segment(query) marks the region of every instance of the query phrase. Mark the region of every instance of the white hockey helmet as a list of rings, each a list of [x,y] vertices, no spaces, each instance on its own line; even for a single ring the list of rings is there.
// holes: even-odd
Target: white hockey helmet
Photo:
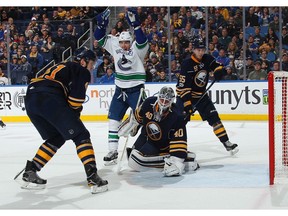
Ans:
[[[132,44],[133,38],[132,37],[132,33],[128,31],[122,31],[119,36],[119,42],[124,41],[129,41],[130,43],[131,44]]]

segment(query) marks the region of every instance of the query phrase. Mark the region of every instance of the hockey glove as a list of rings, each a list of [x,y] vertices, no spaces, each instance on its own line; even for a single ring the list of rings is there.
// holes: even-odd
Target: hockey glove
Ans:
[[[132,26],[134,28],[139,27],[141,24],[139,17],[136,10],[133,8],[128,8],[128,11],[126,13],[126,18],[130,26]]]
[[[224,75],[225,76],[227,74],[226,69],[223,68],[221,69],[214,71],[214,78],[216,81],[220,81]]]
[[[184,113],[185,111],[184,116],[185,116],[184,119],[186,121],[190,121],[190,117],[194,115],[195,109],[196,111],[195,107],[192,106],[191,101],[188,101],[184,103]]]
[[[99,29],[106,29],[106,26],[107,28],[109,21],[110,11],[111,10],[107,9],[101,13],[100,14],[96,16],[97,21],[97,25]]]

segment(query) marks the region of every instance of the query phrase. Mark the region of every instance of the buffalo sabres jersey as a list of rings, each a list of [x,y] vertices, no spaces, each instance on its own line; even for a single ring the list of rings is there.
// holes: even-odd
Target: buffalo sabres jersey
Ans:
[[[160,121],[157,115],[159,108],[157,102],[157,97],[149,97],[136,109],[135,113],[135,117],[138,122],[143,125],[142,130],[147,137],[148,141],[161,149],[162,149],[168,146],[171,155],[172,152],[178,152],[178,155],[184,154],[185,156],[187,149],[187,138],[185,122],[183,120],[183,116],[179,114],[174,103],[169,110],[163,115]]]
[[[184,99],[185,102],[190,98],[200,98],[203,93],[206,89],[208,83],[209,77],[209,72],[214,72],[223,68],[222,64],[216,61],[216,60],[213,56],[208,54],[204,54],[201,60],[199,60],[193,55],[191,55],[191,58],[184,59],[181,65],[181,70],[176,88],[177,95]]]
[[[99,44],[104,48],[113,56],[115,64],[115,74],[116,72],[115,83],[119,88],[128,88],[136,86],[141,84],[145,84],[146,76],[145,70],[143,64],[144,58],[149,48],[147,39],[144,44],[138,44],[135,40],[132,44],[131,47],[127,52],[120,47],[118,38],[112,35],[108,35],[99,40]]]
[[[71,62],[62,62],[47,69],[44,74],[37,78],[32,79],[28,87],[29,88],[45,87],[49,87],[62,90],[64,95],[66,96],[69,104],[73,109],[77,109],[82,108],[82,103],[84,103],[86,96],[86,90],[90,81],[91,75],[88,69],[82,67],[79,63]]]

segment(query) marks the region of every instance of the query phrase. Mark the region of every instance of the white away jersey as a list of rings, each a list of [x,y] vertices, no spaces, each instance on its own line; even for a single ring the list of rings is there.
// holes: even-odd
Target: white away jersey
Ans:
[[[147,41],[143,44],[138,44],[134,41],[129,51],[125,51],[120,47],[118,37],[111,35],[107,35],[98,42],[103,45],[101,46],[104,48],[113,56],[115,64],[115,72],[116,74],[115,79],[115,83],[118,87],[123,88],[128,88],[136,86],[141,84],[145,84],[146,76],[145,70],[143,64],[144,58],[148,50],[149,46]]]

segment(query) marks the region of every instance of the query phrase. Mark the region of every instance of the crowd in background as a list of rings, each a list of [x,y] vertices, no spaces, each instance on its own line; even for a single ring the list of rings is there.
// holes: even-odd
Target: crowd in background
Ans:
[[[150,46],[144,62],[147,76],[147,82],[163,82],[176,81],[181,68],[181,61],[191,56],[193,48],[192,41],[196,35],[201,35],[204,41],[207,34],[209,43],[207,51],[226,67],[227,71],[226,80],[266,80],[268,72],[280,70],[280,58],[282,63],[282,70],[288,71],[288,34],[287,30],[288,16],[288,7],[282,7],[282,28],[279,32],[279,7],[208,7],[208,28],[206,28],[205,7],[170,7],[169,14],[166,7],[137,7],[137,11],[141,21],[143,30],[147,36]],[[31,8],[19,7],[0,7],[0,66],[3,72],[1,76],[7,76],[7,67],[11,67],[11,84],[27,84],[31,78],[35,77],[36,73],[53,59],[57,63],[61,61],[62,52],[69,47],[74,51],[77,47],[77,40],[89,27],[89,19],[94,23],[93,28],[95,28],[94,18],[97,14],[97,9],[92,7],[35,7]],[[115,78],[114,73],[114,61],[110,54],[98,46],[98,42],[93,40],[93,50],[98,57],[93,71],[91,83],[113,83]],[[110,20],[110,34],[117,36],[124,30],[130,29],[125,17],[125,7],[122,12],[118,13],[114,20]],[[243,59],[243,40],[246,40],[246,59]],[[243,10],[245,10],[245,36],[243,32]],[[9,41],[10,53],[10,60],[8,64],[7,41]],[[279,50],[280,37],[281,37],[283,50]],[[10,38],[6,40],[9,32]],[[246,67],[246,73],[242,73]],[[170,20],[170,31],[168,31],[169,25]],[[214,79],[212,73],[210,78]]]

